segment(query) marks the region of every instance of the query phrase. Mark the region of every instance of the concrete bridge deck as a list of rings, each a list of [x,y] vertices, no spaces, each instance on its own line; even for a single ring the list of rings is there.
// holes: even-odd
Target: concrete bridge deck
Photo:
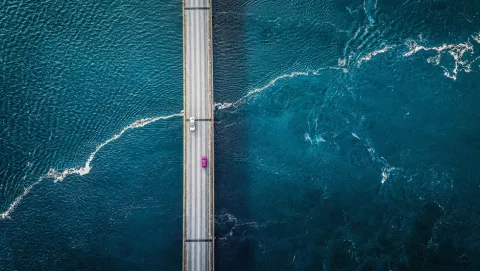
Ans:
[[[214,195],[213,191],[214,181],[213,170],[214,166],[213,147],[213,97],[212,62],[212,21],[211,0],[183,0],[183,15],[184,101],[184,165],[183,252],[183,270],[214,270]],[[196,117],[196,130],[193,132],[189,130],[189,117]],[[201,166],[201,156],[207,156],[208,161],[206,169]]]

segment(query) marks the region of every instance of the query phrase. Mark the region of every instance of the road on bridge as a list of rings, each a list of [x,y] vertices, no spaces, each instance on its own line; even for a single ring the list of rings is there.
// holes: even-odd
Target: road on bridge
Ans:
[[[184,183],[183,270],[214,270],[214,212],[213,173],[213,96],[212,63],[211,0],[183,0],[184,74]],[[196,117],[195,131],[189,131],[189,117]],[[202,156],[207,156],[207,167],[202,167],[201,160]]]

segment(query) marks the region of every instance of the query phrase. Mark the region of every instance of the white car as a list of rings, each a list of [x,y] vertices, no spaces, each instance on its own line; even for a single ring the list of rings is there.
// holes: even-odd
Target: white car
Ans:
[[[193,131],[191,132],[195,131],[195,119],[194,117],[190,117],[189,120],[190,125],[189,127],[190,131]]]

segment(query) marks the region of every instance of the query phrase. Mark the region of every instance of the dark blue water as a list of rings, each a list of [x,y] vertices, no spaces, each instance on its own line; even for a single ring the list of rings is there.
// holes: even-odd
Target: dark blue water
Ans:
[[[216,164],[217,257],[217,267],[222,270],[479,270],[478,218],[479,166],[479,88],[479,3],[472,1],[380,1],[250,1],[246,4],[216,3],[215,24],[214,70],[217,102],[239,101],[217,112]]]
[[[380,0],[256,1],[214,1],[213,36],[216,127],[216,270],[480,270],[479,225],[479,122],[480,4],[475,1],[384,1]],[[19,1],[0,4],[0,92],[1,96],[0,163],[0,270],[177,270],[181,267],[182,213],[182,118],[178,114],[182,108],[182,36],[181,1],[116,1],[110,4],[93,1]]]

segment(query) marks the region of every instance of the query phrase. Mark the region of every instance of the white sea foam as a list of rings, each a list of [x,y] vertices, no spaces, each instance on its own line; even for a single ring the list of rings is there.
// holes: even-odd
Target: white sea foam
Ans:
[[[84,175],[89,173],[91,169],[91,165],[90,165],[98,151],[108,144],[116,140],[120,137],[127,131],[132,129],[139,128],[151,123],[155,122],[159,120],[163,120],[175,117],[182,116],[182,113],[165,116],[151,118],[147,118],[138,120],[131,124],[125,127],[117,134],[116,134],[101,144],[96,147],[95,151],[91,153],[84,166],[82,167],[68,168],[60,172],[54,169],[50,169],[46,176],[48,178],[53,178],[55,182],[63,180],[66,177],[73,174]]]
[[[244,96],[233,102],[222,102],[214,104],[214,110],[221,110],[229,108],[236,107],[248,100],[250,97],[262,92],[267,89],[275,85],[279,81],[286,79],[290,79],[295,78],[301,76],[316,76],[320,75],[320,72],[326,70],[340,70],[347,74],[349,68],[346,68],[350,62],[352,56],[348,56],[348,61],[346,57],[338,59],[338,64],[335,66],[323,67],[316,70],[302,71],[297,71],[289,73],[283,74],[272,79],[265,85],[261,87],[255,88],[247,92]],[[364,62],[370,61],[372,57],[386,52],[395,47],[387,45],[381,49],[372,51],[368,53],[363,57],[358,60],[358,68]],[[359,34],[360,30],[359,28],[355,33],[354,38]]]
[[[368,1],[368,4],[367,1],[368,0],[364,0],[364,2],[363,6],[364,12],[368,19],[371,24],[374,23],[374,20],[370,13],[369,8],[367,8],[367,4],[370,5],[371,7],[371,1]],[[377,4],[375,1],[374,8],[376,9]]]
[[[378,155],[376,151],[372,146],[371,142],[367,139],[366,139],[364,145],[369,153],[372,160],[381,163],[383,166],[381,170],[381,178],[382,176],[381,183],[383,184],[387,181],[394,171],[401,171],[401,168],[396,168],[398,167],[391,166],[385,158]]]
[[[439,54],[432,57],[428,58],[427,59],[427,63],[429,63],[435,65],[439,65],[440,63],[441,55]]]
[[[316,76],[320,75],[320,72],[324,70],[342,70],[344,73],[349,71],[343,67],[339,66],[326,67],[320,68],[316,70],[304,71],[297,71],[281,75],[271,80],[265,85],[261,87],[256,88],[249,91],[244,96],[237,100],[233,102],[214,103],[214,107],[216,110],[220,110],[238,106],[246,101],[251,97],[275,85],[279,81],[286,79],[290,79],[301,76]]]
[[[24,189],[23,193],[14,200],[9,206],[7,210],[0,214],[0,220],[4,220],[5,219],[10,218],[10,214],[14,211],[16,207],[22,200],[30,191],[31,189],[37,185],[43,180],[44,180],[44,177],[42,176],[35,182],[29,186]]]
[[[216,103],[215,102],[214,107],[216,110],[220,110],[232,107],[233,105],[234,107],[234,103],[230,103],[226,102],[227,103]]]
[[[221,103],[215,103],[214,106],[215,109],[220,110],[232,107],[235,107],[244,102],[251,96],[255,94],[259,93],[269,88],[274,85],[280,80],[287,78],[292,78],[300,76],[307,76],[313,74],[315,75],[319,72],[315,71],[309,71],[305,72],[294,72],[286,74],[281,75],[273,79],[267,84],[261,87],[253,89],[247,92],[247,94],[236,101],[235,102],[227,103],[229,102]]]
[[[95,151],[91,153],[83,167],[68,168],[60,172],[52,168],[48,172],[48,173],[41,177],[35,182],[29,186],[24,189],[23,193],[19,196],[12,202],[7,210],[0,214],[0,219],[5,219],[9,218],[11,213],[22,200],[31,190],[31,189],[37,185],[45,179],[52,179],[56,182],[62,180],[68,176],[73,174],[84,175],[89,173],[91,169],[91,163],[95,157],[95,156],[103,147],[112,142],[116,140],[120,137],[127,131],[133,129],[139,128],[154,122],[161,120],[170,119],[170,118],[183,116],[183,114],[181,113],[164,116],[150,118],[140,119],[125,127],[117,134],[116,134],[101,144],[96,147]]]
[[[370,61],[372,58],[374,56],[385,53],[394,47],[392,46],[386,46],[383,48],[378,50],[374,50],[374,51],[367,54],[363,57],[358,60],[357,63],[357,67],[360,67],[363,62]]]
[[[259,226],[256,222],[252,221],[246,221],[237,219],[234,215],[228,213],[223,210],[222,210],[220,215],[216,216],[215,222],[218,223],[222,224],[227,223],[231,223],[233,224],[230,229],[228,233],[221,237],[218,238],[222,240],[226,240],[228,236],[233,236],[234,230],[238,227],[243,226],[247,226],[255,228],[258,228]]]
[[[472,35],[472,38],[478,43],[480,43],[480,32],[477,33]]]
[[[386,182],[392,173],[394,171],[398,168],[388,165],[385,160],[385,167],[382,168],[382,172],[381,174],[382,178],[381,182],[382,184]]]
[[[313,142],[309,134],[310,133],[304,133],[304,139],[309,142],[310,142],[311,146],[313,143]]]
[[[327,142],[326,139],[323,138],[319,132],[318,125],[318,117],[314,119],[314,126],[312,129],[310,121],[307,121],[308,130],[309,131],[304,133],[304,140],[310,143],[310,145],[318,145],[321,143]],[[313,134],[313,140],[310,134],[311,131]]]
[[[320,135],[316,135],[315,138],[315,143],[317,144],[326,142],[326,140],[322,137]]]
[[[219,218],[223,221],[228,222],[233,222],[235,226],[237,223],[237,218],[233,215],[226,212],[222,212],[218,217]]]
[[[427,47],[418,44],[415,41],[408,43],[409,51],[402,56],[408,57],[420,51],[436,51],[437,55],[433,57],[427,59],[427,63],[432,63],[439,66],[443,53],[449,54],[454,60],[454,67],[451,71],[444,66],[444,75],[449,78],[456,80],[459,71],[470,72],[471,70],[471,64],[475,61],[469,61],[465,56],[467,52],[473,54],[474,50],[472,43],[469,41],[463,43],[455,44],[442,44],[441,46]]]
[[[319,145],[317,144],[326,142],[326,140],[322,137],[316,134],[313,140],[312,139],[308,133],[305,133],[304,136],[305,141],[307,141],[312,145]]]
[[[381,182],[382,184],[385,183],[385,182],[389,176],[386,170],[385,171],[385,167],[382,171],[381,176],[382,174],[382,178]]]
[[[345,46],[343,50],[343,60],[347,63],[349,63],[352,56],[350,55],[352,54],[350,54],[347,59],[347,51],[349,47],[351,42],[355,40],[360,33],[362,29],[362,27],[359,27],[355,32],[352,38],[347,41]]]

